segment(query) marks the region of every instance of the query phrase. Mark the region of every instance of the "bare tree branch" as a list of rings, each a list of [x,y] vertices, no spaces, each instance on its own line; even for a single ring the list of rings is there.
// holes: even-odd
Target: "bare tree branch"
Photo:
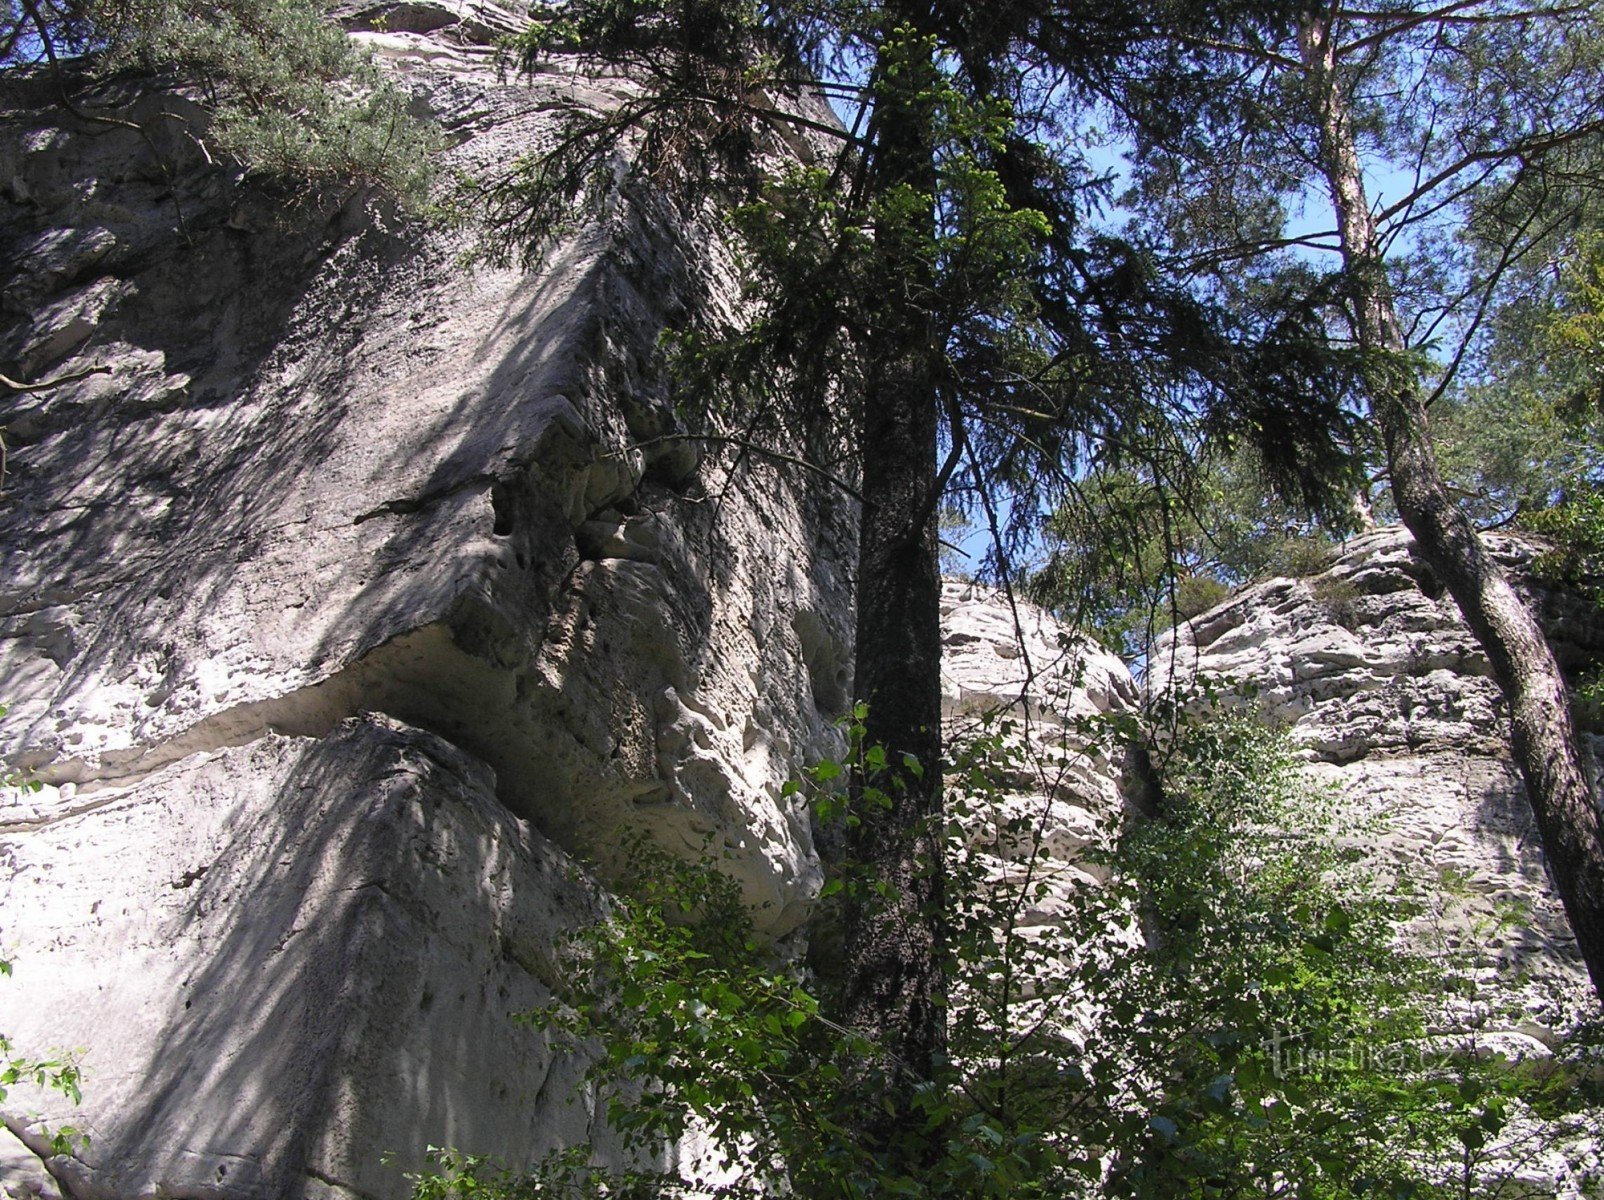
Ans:
[[[19,393],[36,393],[82,380],[98,374],[109,374],[113,368],[107,365],[98,365],[79,371],[32,383],[25,383],[14,380],[4,374],[0,374],[0,386]]]

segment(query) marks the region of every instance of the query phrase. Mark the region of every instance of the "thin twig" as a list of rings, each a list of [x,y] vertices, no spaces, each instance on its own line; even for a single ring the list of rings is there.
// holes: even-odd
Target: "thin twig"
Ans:
[[[192,242],[172,172],[150,132],[144,124],[124,119],[86,112],[76,105],[67,89],[63,71],[57,56],[47,23],[34,0],[20,0],[33,25],[46,55],[52,76],[56,84],[61,105],[69,114],[87,123],[130,130],[138,133],[148,146],[163,176],[173,203],[179,231],[187,244]]]
[[[32,383],[25,383],[14,380],[0,373],[0,385],[12,391],[22,393],[35,393],[82,380],[94,375],[111,373],[112,368],[107,365],[97,365],[83,370]]]
[[[23,1119],[11,1112],[0,1113],[0,1123],[31,1153],[38,1159],[66,1200],[82,1200],[82,1194],[74,1187],[70,1178],[56,1161],[64,1156],[57,1154],[53,1142],[25,1123]]]
[[[111,367],[104,365],[99,365],[80,371],[29,384],[18,382],[0,373],[0,386],[17,393],[34,393],[81,380],[97,374],[110,373]],[[3,427],[0,427],[0,491],[4,488],[8,471],[8,449],[3,436]]]

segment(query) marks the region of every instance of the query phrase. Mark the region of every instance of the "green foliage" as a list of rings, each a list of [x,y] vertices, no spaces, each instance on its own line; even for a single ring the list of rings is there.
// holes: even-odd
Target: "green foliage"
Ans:
[[[1446,396],[1433,410],[1433,434],[1446,476],[1458,487],[1471,513],[1484,524],[1504,524],[1578,495],[1604,475],[1604,414],[1599,390],[1604,352],[1599,344],[1599,238],[1587,230],[1601,219],[1596,211],[1577,232],[1553,246],[1519,274],[1511,295],[1492,314],[1478,379]],[[1553,199],[1557,212],[1544,218],[1568,226],[1560,217],[1568,203]],[[1595,198],[1590,205],[1597,210],[1604,202]]]
[[[1077,482],[1067,500],[1043,523],[1043,560],[1026,584],[1027,595],[1117,653],[1133,657],[1145,653],[1152,636],[1177,621],[1197,616],[1225,599],[1233,586],[1270,575],[1304,576],[1324,568],[1332,543],[1328,532],[1347,528],[1342,514],[1330,514],[1322,521],[1274,498],[1252,459],[1244,454],[1222,456],[1201,451],[1185,475],[1171,472],[1161,477],[1150,470],[1095,470]]]
[[[1477,522],[1492,526],[1555,500],[1598,472],[1596,395],[1598,326],[1591,320],[1599,279],[1587,232],[1601,227],[1599,92],[1604,55],[1596,10],[1562,3],[1513,4],[1471,0],[1442,23],[1417,5],[1323,16],[1312,9],[1292,21],[1261,9],[1255,32],[1213,40],[1218,69],[1191,105],[1168,105],[1170,120],[1130,126],[1131,225],[1149,232],[1173,270],[1225,305],[1254,304],[1272,286],[1299,291],[1368,349],[1366,401],[1404,393],[1428,398],[1443,472]],[[1375,236],[1337,235],[1338,214],[1313,201],[1347,190]],[[1365,309],[1388,312],[1402,343],[1380,352],[1376,331],[1359,328]],[[1331,56],[1328,65],[1310,52],[1322,31]],[[1587,442],[1572,438],[1579,420],[1593,427]],[[1379,437],[1369,448],[1372,465],[1385,461]],[[1177,25],[1172,35],[1189,42],[1193,32]]]
[[[1596,409],[1574,407],[1564,392],[1552,391],[1548,383],[1512,366],[1508,380],[1463,390],[1441,400],[1432,410],[1432,436],[1445,479],[1452,485],[1469,515],[1485,528],[1523,523],[1533,514],[1586,491],[1604,472],[1604,426]]]
[[[1061,756],[1033,753],[1012,720],[987,720],[950,763],[949,906],[942,916],[951,963],[950,1062],[924,1090],[921,1114],[941,1136],[917,1176],[898,1173],[858,1137],[862,1107],[877,1103],[874,1040],[828,1022],[812,981],[754,933],[732,885],[710,862],[690,863],[639,847],[638,885],[602,926],[578,934],[558,975],[569,983],[531,1022],[595,1056],[591,1076],[609,1097],[609,1117],[647,1164],[663,1143],[700,1129],[716,1150],[698,1178],[682,1169],[602,1170],[581,1146],[549,1156],[530,1174],[443,1150],[417,1183],[417,1200],[791,1194],[815,1197],[1220,1197],[1248,1195],[1446,1197],[1483,1170],[1523,1115],[1575,1110],[1581,1075],[1561,1079],[1426,1038],[1436,999],[1454,976],[1399,947],[1398,930],[1420,910],[1408,884],[1365,859],[1380,822],[1306,780],[1283,739],[1250,713],[1179,718],[1159,751],[1165,800],[1158,816],[1108,824],[1074,863],[1048,852],[1052,813],[1035,798],[1082,755],[1108,754],[1132,731],[1127,723],[1082,722]],[[788,791],[806,791],[830,821],[855,819],[842,783],[855,770],[871,780],[858,803],[872,806],[885,751],[863,743],[859,709],[847,761],[821,764]],[[826,904],[870,878],[850,867],[830,880]]]
[[[1589,491],[1563,503],[1536,511],[1526,516],[1522,523],[1525,528],[1549,540],[1552,546],[1535,561],[1534,568],[1541,574],[1566,583],[1587,585],[1597,590],[1604,575],[1604,493]]]
[[[1591,489],[1561,503],[1524,514],[1520,526],[1544,540],[1548,547],[1533,561],[1533,571],[1538,577],[1575,590],[1595,605],[1604,607],[1604,493]],[[1596,664],[1571,681],[1575,718],[1594,731],[1604,728],[1604,668]]]
[[[1386,898],[1355,849],[1374,820],[1306,782],[1279,737],[1248,713],[1184,725],[1166,764],[1163,808],[1157,819],[1134,826],[1118,847],[1153,941],[1162,948],[1140,993],[1129,993],[1122,1002],[1146,1007],[1141,1036],[1170,1047],[1170,1071],[1158,1073],[1144,1105],[1150,1137],[1135,1146],[1116,1178],[1126,1195],[1191,1194],[1205,1181],[1223,1194],[1270,1191],[1281,1180],[1299,1195],[1344,1195],[1420,1182],[1411,1119],[1420,1103],[1406,1078],[1389,1077],[1389,1065],[1365,1057],[1390,1050],[1401,1059],[1423,1025],[1418,998],[1430,979],[1422,965],[1394,947],[1394,932],[1405,912]]]
[[[1604,235],[1588,231],[1578,238],[1572,257],[1564,264],[1559,282],[1565,305],[1555,314],[1547,331],[1556,353],[1570,357],[1579,382],[1573,401],[1580,407],[1598,408],[1604,405]]]
[[[808,1143],[830,1148],[819,1122],[830,1109],[829,1072],[818,1057],[819,1005],[753,929],[734,883],[707,863],[676,858],[641,842],[631,849],[637,883],[600,927],[582,932],[569,947],[559,974],[571,983],[545,1009],[522,1018],[565,1039],[570,1050],[599,1043],[602,1053],[591,1074],[609,1087],[609,1120],[632,1147],[644,1152],[681,1137],[694,1126],[707,1130],[726,1153],[739,1153],[758,1185],[783,1172],[783,1152]]]
[[[129,70],[170,73],[203,95],[211,114],[206,126],[196,131],[213,153],[232,158],[248,171],[314,189],[381,188],[416,206],[427,198],[432,172],[430,156],[440,143],[437,129],[409,112],[407,98],[312,0],[29,0],[10,0],[9,23],[23,34],[0,46],[0,67],[47,57],[54,70],[67,55],[86,54],[94,72],[107,75]]]
[[[1034,1102],[1032,1120],[1052,1138],[1060,1160],[1097,1182],[1097,1164],[1108,1164],[1101,1194],[1139,1196],[1266,1194],[1282,1183],[1298,1195],[1343,1194],[1341,1186],[1389,1159],[1389,1125],[1400,1109],[1367,1062],[1347,1060],[1352,1047],[1395,1044],[1420,1030],[1412,989],[1417,967],[1390,944],[1399,913],[1365,894],[1368,874],[1334,836],[1353,829],[1353,814],[1303,781],[1282,743],[1250,716],[1184,723],[1163,767],[1165,806],[1158,817],[1106,830],[1085,858],[1107,875],[1103,886],[1066,890],[1034,853],[1024,892],[1033,905],[1056,901],[1066,909],[1060,924],[1009,929],[1027,960],[1009,1019],[973,1024],[1012,1056],[991,1087]],[[1028,849],[1037,813],[1019,814],[992,824]],[[979,936],[998,925],[998,898],[973,888]],[[1008,1037],[1022,1022],[1032,1038]],[[1018,863],[1018,847],[995,858]],[[1005,978],[994,965],[984,978]]]
[[[580,0],[543,9],[515,49],[526,68],[559,54],[627,73],[641,89],[606,111],[571,111],[552,143],[467,189],[488,211],[492,255],[536,257],[574,222],[605,211],[620,188],[643,182],[699,213],[710,194],[731,205],[748,294],[734,312],[677,332],[675,362],[688,417],[745,430],[745,440],[827,461],[893,341],[920,360],[915,374],[953,454],[942,477],[946,500],[970,517],[989,503],[1007,552],[1034,538],[1039,514],[1057,508],[1075,480],[1095,466],[1133,467],[1151,452],[1183,463],[1202,434],[1264,451],[1264,474],[1281,492],[1323,505],[1352,487],[1351,357],[1325,337],[1319,314],[1298,296],[1266,290],[1256,304],[1228,312],[1174,283],[1139,239],[1092,233],[1092,219],[1109,189],[1067,132],[1088,103],[1078,72],[1112,94],[1169,87],[1174,49],[1151,45],[1155,15],[1144,6],[1112,4],[1056,13],[1050,22],[1027,10],[951,5],[927,16],[897,4],[751,4],[741,0]],[[1186,5],[1202,26],[1226,25],[1240,14]],[[823,96],[845,117],[845,129],[820,111]]]
[[[42,1059],[28,1057],[15,1053],[10,1037],[0,1032],[0,1106],[7,1100],[10,1089],[23,1082],[41,1089],[58,1092],[76,1105],[81,1102],[82,1071],[76,1061],[69,1055],[57,1055]],[[67,1155],[89,1144],[89,1136],[73,1126],[63,1126],[50,1131],[49,1144],[52,1155]],[[0,976],[8,977],[13,973],[10,961],[0,959]]]

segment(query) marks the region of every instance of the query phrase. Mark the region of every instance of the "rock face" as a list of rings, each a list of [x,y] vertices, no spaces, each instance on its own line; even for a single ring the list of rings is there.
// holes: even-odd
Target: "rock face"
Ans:
[[[5,1020],[22,1045],[79,1047],[87,1077],[83,1110],[47,1109],[52,1125],[77,1124],[93,1139],[75,1158],[54,1160],[69,1196],[331,1196],[398,1193],[399,1177],[380,1162],[380,1147],[412,1160],[421,1146],[455,1138],[510,1152],[539,1151],[599,1133],[575,1095],[577,1064],[549,1054],[542,1037],[506,1019],[542,1001],[552,945],[573,920],[594,911],[595,896],[570,876],[566,859],[498,802],[490,769],[439,738],[377,715],[352,719],[319,740],[268,734],[243,746],[188,758],[138,785],[109,794],[95,810],[7,836],[6,936],[16,948],[16,979],[5,998]],[[29,1178],[23,1159],[12,1157],[13,1185]]]
[[[957,744],[985,729],[985,721],[1006,718],[1014,724],[1007,741],[1029,747],[1021,777],[1015,779],[1001,811],[975,813],[975,846],[990,859],[993,880],[1003,884],[1020,869],[1050,878],[1055,889],[1070,889],[1095,878],[1079,854],[1125,805],[1124,766],[1095,727],[1102,718],[1138,712],[1141,694],[1122,660],[1069,632],[1046,612],[983,587],[946,580],[942,606],[944,711],[949,742]],[[1029,836],[998,837],[998,829],[1021,817]],[[1025,924],[1053,922],[1053,904],[1047,903]]]
[[[0,371],[25,381],[110,368],[48,391],[0,397],[11,458],[0,506],[0,698],[9,755],[49,785],[0,812],[0,935],[16,975],[0,984],[0,1026],[22,1049],[81,1048],[85,1107],[38,1098],[46,1124],[73,1123],[92,1138],[63,1179],[76,1196],[397,1196],[427,1142],[521,1160],[590,1132],[568,1064],[501,1019],[538,998],[552,940],[597,899],[569,868],[576,856],[627,872],[629,833],[726,857],[767,930],[795,928],[819,882],[807,813],[780,792],[803,760],[825,753],[849,691],[852,506],[821,479],[706,461],[683,439],[654,356],[659,330],[692,303],[728,303],[733,285],[705,231],[637,196],[560,244],[541,273],[459,266],[468,242],[353,200],[336,213],[286,207],[203,160],[159,94],[131,98],[159,152],[129,130],[82,127],[16,80],[0,112],[0,261],[9,265],[0,320]],[[490,43],[507,19],[488,8],[411,3],[353,19],[448,130],[450,170],[505,163],[545,135],[554,109],[616,101],[618,87],[553,70],[514,85],[499,77]],[[11,1143],[7,1184],[23,1188],[38,1166]]]
[[[427,1143],[528,1163],[552,1146],[589,1142],[603,1158],[621,1154],[578,1081],[583,1066],[506,1017],[543,999],[558,938],[605,906],[607,880],[629,871],[631,837],[722,858],[769,934],[784,937],[802,922],[821,881],[807,813],[782,790],[801,764],[839,749],[833,721],[848,707],[855,510],[825,479],[705,458],[681,431],[654,355],[660,330],[694,304],[734,302],[725,249],[694,221],[635,194],[557,247],[541,273],[458,265],[469,242],[354,199],[336,211],[289,207],[206,161],[166,111],[190,111],[181,96],[120,94],[154,139],[66,119],[43,84],[9,80],[0,109],[0,371],[14,378],[78,377],[56,388],[0,397],[11,460],[0,500],[0,693],[3,749],[48,786],[6,795],[0,814],[0,946],[15,972],[0,982],[0,1026],[21,1053],[80,1050],[86,1103],[14,1091],[0,1143],[0,1189],[88,1198],[399,1198]],[[1355,541],[1325,575],[1260,584],[1186,626],[1149,666],[1150,688],[1195,674],[1253,682],[1265,712],[1289,723],[1316,770],[1396,815],[1388,853],[1453,879],[1462,894],[1446,936],[1484,939],[1503,1033],[1539,1044],[1573,1017],[1584,981],[1550,897],[1480,653],[1396,534]],[[990,839],[1000,881],[1040,846],[1066,889],[1090,881],[1075,855],[1122,798],[1119,767],[1082,735],[1081,719],[1136,711],[1141,699],[1122,663],[1065,639],[1049,618],[983,590],[951,583],[944,597],[946,715],[958,734],[987,712],[1005,712],[1042,751],[1015,799],[1039,833],[1020,855]],[[627,85],[550,71],[509,84],[489,45],[513,20],[492,7],[412,0],[345,13],[449,132],[449,170],[502,165],[547,135],[560,108],[614,103]],[[42,1130],[72,1123],[91,1135],[86,1149],[41,1171]],[[1555,610],[1577,663],[1604,645],[1596,616]],[[1529,916],[1485,935],[1474,923],[1536,894]]]
[[[1305,579],[1276,579],[1253,586],[1184,625],[1156,650],[1149,674],[1150,690],[1199,679],[1245,685],[1267,719],[1285,723],[1314,773],[1388,818],[1385,853],[1418,875],[1444,884],[1453,897],[1435,934],[1447,949],[1481,948],[1491,1020],[1537,1049],[1593,1005],[1575,945],[1548,881],[1523,785],[1510,756],[1506,717],[1488,663],[1453,603],[1411,551],[1411,540],[1400,530],[1388,530],[1350,541],[1325,571]],[[1604,645],[1599,616],[1575,596],[1530,595],[1544,615],[1562,665],[1572,668],[1598,661]],[[1518,578],[1529,566],[1536,551],[1513,538],[1488,538],[1491,549]]]
[[[1285,724],[1314,776],[1343,792],[1348,807],[1378,815],[1381,833],[1362,846],[1385,875],[1390,867],[1414,882],[1411,895],[1425,910],[1409,931],[1419,949],[1469,963],[1474,995],[1444,998],[1441,1047],[1534,1062],[1541,1073],[1564,1035],[1597,1013],[1597,1001],[1545,870],[1540,843],[1509,745],[1507,714],[1480,647],[1402,529],[1390,529],[1353,540],[1318,575],[1258,583],[1178,628],[1155,652],[1146,679],[1150,695],[1206,679],[1222,688],[1226,702],[1255,703],[1266,719]],[[1553,1121],[1518,1109],[1481,1149],[1473,1171],[1487,1194],[1584,1198],[1594,1196],[1604,1175],[1604,1113],[1595,1106]],[[1538,590],[1526,583],[1527,597],[1542,617],[1562,668],[1574,675],[1604,660],[1604,633],[1596,604],[1571,592]],[[1535,547],[1512,538],[1487,537],[1488,547],[1517,581],[1530,580]],[[1600,738],[1584,732],[1584,756],[1597,763]]]

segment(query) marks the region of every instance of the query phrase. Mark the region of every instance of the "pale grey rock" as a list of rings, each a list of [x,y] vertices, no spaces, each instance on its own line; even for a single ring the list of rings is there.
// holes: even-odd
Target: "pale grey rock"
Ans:
[[[1011,795],[971,813],[964,827],[989,887],[1018,890],[1047,880],[1052,890],[1021,907],[1019,934],[1050,937],[1065,918],[1075,889],[1098,886],[1105,876],[1081,857],[1143,801],[1140,790],[1090,734],[1106,719],[1208,679],[1229,703],[1252,703],[1288,727],[1313,777],[1341,790],[1343,820],[1381,817],[1379,844],[1365,843],[1383,880],[1403,871],[1423,885],[1426,910],[1412,930],[1422,950],[1476,956],[1474,997],[1444,999],[1440,1034],[1418,1045],[1369,1049],[1425,1062],[1452,1055],[1503,1056],[1540,1072],[1555,1069],[1561,1034],[1595,1009],[1589,985],[1547,881],[1520,782],[1511,760],[1497,693],[1475,643],[1398,534],[1385,533],[1352,542],[1326,572],[1306,580],[1271,580],[1251,587],[1162,641],[1148,663],[1141,699],[1122,664],[1072,639],[1046,615],[1024,604],[1015,608],[995,592],[949,583],[944,599],[945,685],[950,731],[960,738],[988,710],[1013,720],[1032,748]],[[1590,1200],[1604,1176],[1604,1114],[1593,1108],[1548,1120],[1517,1107],[1478,1168],[1481,1184],[1515,1194]],[[1083,1043],[1108,1018],[1091,995],[1066,1003],[1047,976],[1015,1008],[1021,1027],[1050,1027],[1071,1046]],[[1563,594],[1533,597],[1553,623],[1562,659],[1578,667],[1598,658],[1597,623]],[[1082,953],[1115,958],[1143,941],[1133,912]],[[1532,548],[1503,538],[1494,547],[1512,568],[1530,564]]]
[[[320,1196],[406,1194],[402,1172],[418,1168],[424,1145],[463,1143],[517,1162],[555,1145],[606,1135],[576,1084],[579,1062],[551,1051],[545,1035],[506,1019],[545,1000],[561,934],[597,911],[597,895],[559,851],[499,803],[491,770],[439,738],[380,716],[349,719],[321,739],[267,735],[244,745],[190,756],[93,805],[59,815],[4,841],[4,908],[16,972],[0,996],[0,1024],[21,1046],[75,1049],[86,1078],[84,1108],[35,1094],[45,1126],[78,1125],[91,1139],[74,1159],[56,1160],[75,1196],[90,1200],[141,1195]]]
[[[26,87],[0,102],[0,262],[13,264],[0,297],[0,368],[31,378],[103,365],[111,369],[54,391],[0,400],[13,458],[0,506],[0,699],[14,706],[2,732],[50,785],[0,804],[0,930],[17,975],[0,983],[0,1026],[26,1051],[78,1047],[87,1071],[83,1110],[35,1096],[45,1124],[87,1127],[91,1146],[59,1170],[84,1197],[398,1197],[426,1142],[528,1161],[547,1146],[589,1140],[615,1154],[577,1077],[583,1065],[505,1018],[540,1001],[562,931],[606,904],[604,886],[572,864],[597,858],[603,879],[629,872],[629,834],[694,853],[718,850],[769,933],[799,925],[820,882],[807,813],[782,791],[800,764],[839,747],[833,723],[851,699],[852,506],[820,478],[705,460],[679,429],[652,354],[660,327],[691,304],[736,305],[733,267],[704,227],[637,194],[557,247],[542,274],[456,264],[467,243],[354,198],[336,211],[287,208],[199,157],[174,121],[151,121],[167,171],[128,133],[74,131]],[[1268,582],[1199,619],[1150,664],[1150,678],[1197,669],[1257,681],[1265,709],[1291,724],[1314,769],[1397,813],[1387,852],[1466,882],[1444,936],[1486,938],[1495,986],[1526,1006],[1488,1034],[1536,1053],[1562,1025],[1576,972],[1547,899],[1527,927],[1484,935],[1477,925],[1542,882],[1484,662],[1396,537],[1356,542],[1321,582]],[[968,585],[946,587],[945,712],[955,735],[998,713],[1036,750],[1016,795],[974,824],[999,882],[1018,882],[1039,843],[1060,897],[1098,877],[1078,856],[1125,801],[1118,750],[1093,736],[1101,718],[1136,711],[1140,698],[1122,663],[1064,636],[1045,614]],[[503,81],[489,44],[516,20],[488,5],[407,0],[341,9],[342,18],[447,126],[454,167],[499,165],[546,136],[563,106],[613,104],[629,85],[585,78],[560,61],[530,80]],[[0,1187],[49,1193],[35,1158],[0,1136]],[[1599,617],[1572,607],[1555,618],[1600,644]],[[1026,912],[1026,927],[1050,928],[1063,909],[1051,896]],[[183,98],[135,97],[144,118]],[[1510,967],[1529,970],[1533,983],[1509,993]],[[997,835],[1024,815],[1030,837]]]
[[[1,692],[15,709],[7,730],[45,780],[90,786],[120,784],[198,750],[245,741],[275,727],[312,735],[359,708],[383,709],[440,732],[493,762],[509,804],[568,845],[602,848],[646,806],[690,840],[712,835],[746,843],[750,896],[785,926],[813,887],[806,821],[778,799],[778,787],[828,727],[815,697],[844,695],[851,506],[820,481],[782,482],[771,472],[693,477],[685,443],[630,448],[678,428],[653,358],[657,330],[703,291],[701,233],[640,200],[560,246],[542,275],[455,266],[462,241],[355,210],[310,230],[311,214],[282,213],[243,233],[239,214],[261,200],[226,176],[184,160],[185,247],[171,205],[123,195],[101,201],[112,156],[140,161],[137,139],[53,132],[45,149],[8,156],[16,196],[34,197],[76,166],[93,201],[14,204],[17,244],[106,217],[108,242],[55,294],[30,302],[7,290],[15,322],[3,344],[26,376],[103,362],[112,373],[9,403],[13,457],[4,518],[10,569],[0,594]],[[563,71],[506,87],[486,46],[438,42],[447,64],[406,49],[421,33],[379,35],[460,139],[448,166],[502,161],[540,139],[547,116],[580,86]],[[17,147],[35,146],[57,113],[14,113],[6,132]],[[406,19],[462,34],[448,10],[409,5]],[[783,615],[759,638],[752,612]]]
[[[948,781],[947,802],[963,839],[962,874],[982,890],[987,920],[1005,921],[1014,937],[1041,950],[1009,1002],[1011,1029],[1054,1036],[1070,1047],[1085,1047],[1108,1016],[1076,980],[1089,966],[1108,971],[1119,954],[1142,945],[1134,913],[1124,912],[1096,937],[1086,937],[1080,905],[1108,880],[1108,868],[1092,851],[1102,851],[1128,814],[1127,745],[1116,723],[1137,717],[1140,694],[1125,663],[1087,640],[1074,635],[1049,613],[989,588],[946,580],[942,602],[945,730],[952,754],[977,735],[999,739],[1007,769],[978,795],[964,788],[961,777]],[[983,1026],[996,1019],[996,996],[976,997],[960,981],[951,998],[955,1030],[973,1018]]]
[[[1382,824],[1361,843],[1384,880],[1399,875],[1414,881],[1410,898],[1425,908],[1409,932],[1418,949],[1469,964],[1475,995],[1443,997],[1440,1033],[1423,1045],[1392,1050],[1423,1057],[1500,1055],[1536,1071],[1552,1070],[1562,1035],[1598,1011],[1596,1000],[1548,877],[1524,789],[1511,755],[1505,710],[1481,649],[1403,530],[1389,529],[1349,541],[1315,576],[1255,583],[1161,639],[1148,664],[1145,686],[1149,699],[1210,681],[1226,703],[1255,704],[1266,719],[1285,725],[1312,775],[1340,792],[1347,810],[1378,815]],[[1595,1195],[1603,1177],[1604,1113],[1595,1108],[1548,1120],[1516,1105],[1508,1125],[1491,1138],[1477,1167],[1478,1186],[1497,1193],[1584,1199]],[[1602,661],[1599,612],[1587,599],[1561,591],[1533,590],[1527,581],[1536,548],[1515,538],[1490,536],[1485,541],[1542,615],[1562,665],[1574,671]]]
[[[941,611],[943,638],[943,708],[950,720],[966,713],[997,712],[1000,707],[1020,715],[1035,715],[1060,725],[1096,715],[1135,710],[1140,695],[1125,663],[1084,638],[1073,637],[1061,623],[1039,607],[983,585],[944,578]]]
[[[781,790],[803,763],[834,749],[850,683],[852,504],[821,478],[704,457],[683,439],[655,354],[659,330],[695,303],[733,304],[731,267],[707,228],[641,194],[623,194],[606,219],[563,240],[540,273],[458,264],[471,242],[355,197],[336,210],[284,205],[202,157],[162,106],[189,111],[182,97],[118,94],[151,123],[165,170],[136,134],[78,128],[15,80],[0,101],[0,370],[31,379],[103,365],[111,370],[50,391],[0,398],[12,459],[0,506],[0,698],[13,709],[0,730],[14,758],[51,785],[0,810],[1,914],[17,977],[0,985],[0,1026],[26,1047],[82,1047],[87,1070],[83,1110],[45,1109],[92,1132],[75,1184],[89,1196],[403,1196],[407,1188],[380,1152],[411,1165],[427,1142],[529,1157],[594,1132],[566,1103],[578,1068],[501,1026],[539,994],[539,965],[563,923],[545,911],[574,890],[556,863],[592,859],[604,877],[629,872],[629,836],[722,859],[770,934],[795,930],[821,882],[806,809]],[[447,170],[502,165],[541,140],[564,105],[613,103],[625,85],[584,79],[562,62],[528,80],[504,80],[489,41],[515,19],[489,5],[411,3],[350,11],[350,23],[448,129]]]
[[[1454,604],[1412,552],[1408,534],[1393,528],[1348,542],[1323,572],[1304,579],[1274,579],[1254,584],[1160,640],[1145,680],[1150,696],[1207,679],[1286,727],[1314,776],[1341,790],[1359,809],[1380,813],[1387,823],[1375,856],[1425,884],[1433,908],[1417,927],[1422,946],[1458,953],[1473,951],[1484,967],[1477,1020],[1485,1038],[1515,1046],[1545,1045],[1597,1006],[1561,909],[1547,877],[1538,837],[1508,743],[1507,718],[1487,661]],[[1582,600],[1562,593],[1531,592],[1529,597],[1546,619],[1561,662],[1574,668],[1599,661],[1598,620]],[[1521,579],[1537,551],[1514,538],[1488,537],[1491,551]]]
[[[1028,905],[1022,928],[1047,927],[1061,921],[1064,899],[1075,888],[1107,878],[1103,868],[1086,861],[1082,852],[1108,831],[1125,807],[1125,757],[1107,719],[1137,711],[1140,694],[1125,663],[1088,640],[1074,636],[1046,611],[990,588],[949,579],[942,584],[943,686],[946,735],[954,744],[985,733],[1000,734],[1004,745],[1023,749],[1017,776],[993,803],[978,805],[965,818],[965,835],[995,884],[1006,887],[1047,880],[1055,895]]]

